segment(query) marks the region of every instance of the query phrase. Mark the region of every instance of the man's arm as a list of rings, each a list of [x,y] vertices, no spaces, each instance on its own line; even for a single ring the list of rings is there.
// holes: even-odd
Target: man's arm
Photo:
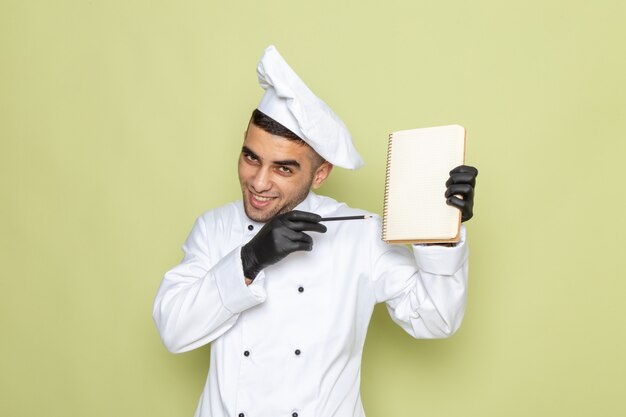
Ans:
[[[254,285],[246,286],[241,261],[241,247],[236,247],[221,259],[217,260],[210,259],[206,224],[201,216],[196,222],[183,247],[185,255],[183,261],[165,274],[155,299],[153,309],[153,317],[163,342],[169,351],[176,353],[185,352],[207,344],[229,330],[235,323],[241,312],[264,301],[266,296],[262,283],[262,272]]]
[[[217,262],[209,258],[208,240],[206,225],[202,217],[198,219],[183,248],[185,255],[182,263],[166,273],[154,303],[153,316],[164,344],[171,352],[178,353],[194,349],[210,342],[223,334],[233,326],[241,312],[265,301],[266,295],[262,282],[264,278],[264,268],[279,261],[293,251],[312,250],[312,239],[304,231],[326,232],[326,227],[319,223],[320,216],[302,211],[293,211],[277,216],[265,225],[251,241],[241,247],[237,247]]]
[[[465,236],[465,227],[461,227],[461,241],[455,247],[447,247],[432,245],[412,245],[413,254],[405,245],[388,245],[383,242],[377,243],[378,251],[373,267],[374,290],[377,302],[385,302],[393,320],[412,336],[416,338],[442,338],[451,336],[461,324],[466,302],[468,262],[469,253]]]
[[[411,265],[406,265],[406,253],[403,254],[405,248],[388,246],[381,248],[374,267],[376,295],[378,301],[385,301],[393,320],[415,338],[430,338],[447,337],[453,334],[461,324],[466,304],[468,263],[469,250],[467,245],[465,227],[461,226],[461,241],[456,244],[434,245],[413,245],[412,249],[417,269],[413,271]],[[473,217],[474,190],[478,173],[476,168],[469,166],[460,166],[450,171],[450,177],[446,183],[445,197],[448,204],[460,209],[463,223]]]

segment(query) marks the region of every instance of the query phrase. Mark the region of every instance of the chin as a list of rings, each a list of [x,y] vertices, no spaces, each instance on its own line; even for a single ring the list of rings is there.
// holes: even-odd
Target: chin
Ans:
[[[256,209],[246,202],[244,205],[244,209],[247,217],[256,222],[264,223],[270,220],[278,214],[278,209],[274,208],[269,208],[265,210],[260,210]]]

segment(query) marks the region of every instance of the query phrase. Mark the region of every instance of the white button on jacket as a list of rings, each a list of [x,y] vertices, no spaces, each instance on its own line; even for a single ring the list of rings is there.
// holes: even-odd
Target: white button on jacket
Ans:
[[[172,353],[186,352],[211,342],[211,353],[209,374],[196,411],[196,417],[290,417],[297,411],[298,417],[362,417],[364,413],[359,394],[361,357],[369,321],[375,304],[385,302],[394,321],[415,338],[437,338],[452,335],[461,323],[466,302],[468,250],[462,226],[462,241],[454,247],[414,246],[412,251],[403,245],[388,245],[381,241],[380,219],[328,222],[326,234],[309,232],[314,242],[312,251],[292,253],[276,264],[264,269],[250,286],[245,285],[239,251],[263,226],[247,219],[241,200],[210,211],[199,217],[183,247],[185,254],[183,262],[165,274],[154,303],[153,316],[164,344]],[[328,198],[311,193],[296,209],[328,216],[368,214]]]

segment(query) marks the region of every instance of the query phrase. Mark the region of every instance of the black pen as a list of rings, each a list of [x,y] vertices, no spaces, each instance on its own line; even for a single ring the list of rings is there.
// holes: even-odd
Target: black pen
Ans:
[[[356,216],[347,216],[331,217],[321,218],[319,222],[330,221],[354,220],[367,219],[374,217],[371,215],[358,215]]]

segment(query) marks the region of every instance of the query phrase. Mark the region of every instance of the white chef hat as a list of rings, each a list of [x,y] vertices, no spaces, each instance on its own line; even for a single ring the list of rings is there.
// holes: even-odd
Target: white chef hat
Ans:
[[[363,161],[353,145],[350,133],[345,125],[337,115],[320,99],[311,91],[285,61],[273,45],[272,45],[267,47],[257,66],[257,74],[260,85],[266,90],[258,107],[260,111],[286,127],[302,139],[326,160],[335,165],[349,169],[357,169],[363,165]]]

